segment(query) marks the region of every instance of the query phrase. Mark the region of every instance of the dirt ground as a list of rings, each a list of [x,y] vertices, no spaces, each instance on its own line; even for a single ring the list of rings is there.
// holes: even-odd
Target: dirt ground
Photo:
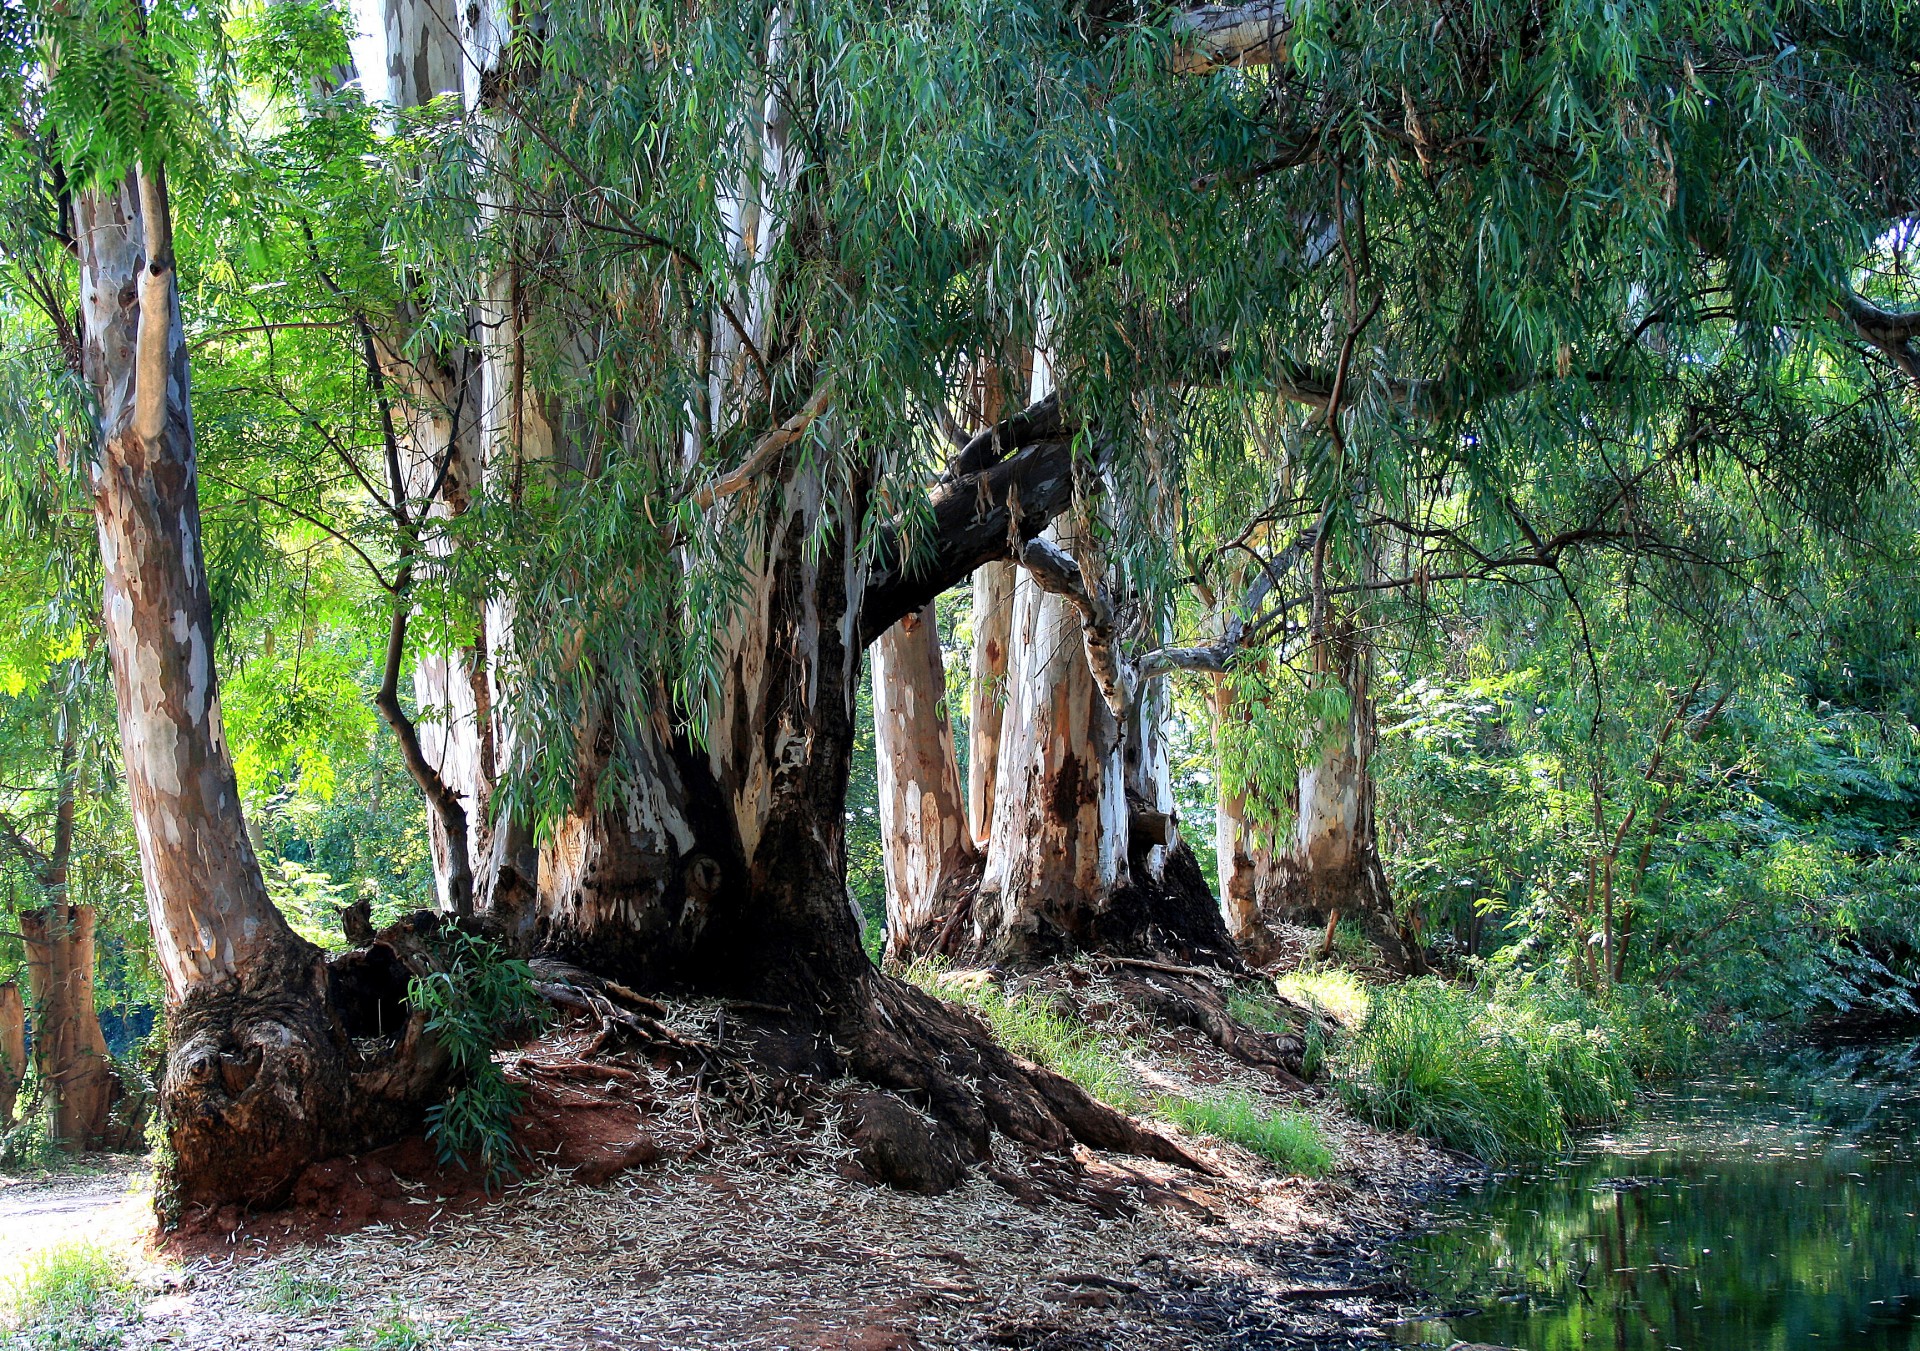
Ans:
[[[853,1148],[835,1126],[768,1115],[736,1116],[650,1080],[556,1081],[538,1062],[562,1063],[576,1048],[551,1039],[527,1051],[513,1073],[555,1096],[541,1111],[581,1113],[603,1152],[572,1163],[591,1177],[627,1131],[648,1140],[610,1180],[593,1187],[556,1168],[487,1198],[465,1194],[449,1204],[404,1166],[341,1164],[315,1195],[317,1213],[340,1204],[340,1232],[283,1217],[203,1216],[196,1242],[154,1243],[138,1170],[121,1159],[86,1177],[0,1187],[0,1283],[38,1249],[85,1237],[131,1253],[139,1294],[99,1332],[129,1348],[425,1351],[429,1348],[840,1348],[881,1351],[921,1348],[1380,1348],[1416,1297],[1396,1284],[1384,1248],[1417,1219],[1423,1193],[1465,1175],[1458,1161],[1421,1143],[1353,1122],[1324,1091],[1298,1098],[1268,1076],[1227,1060],[1194,1032],[1151,1032],[1130,1041],[1130,1065],[1154,1091],[1239,1089],[1312,1112],[1338,1154],[1334,1174],[1319,1180],[1287,1175],[1251,1153],[1207,1138],[1182,1139],[1218,1176],[1081,1150],[1073,1160],[1032,1159],[1004,1149],[993,1167],[944,1197],[901,1194],[849,1178]],[[364,1182],[374,1200],[342,1201]]]

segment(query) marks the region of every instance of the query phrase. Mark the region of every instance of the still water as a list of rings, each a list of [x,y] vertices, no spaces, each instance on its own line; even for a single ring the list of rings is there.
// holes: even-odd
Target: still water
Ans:
[[[1829,1347],[1861,1351],[1920,1350],[1920,1041],[1865,1048],[1801,1051],[1743,1071],[1708,1076],[1645,1102],[1635,1122],[1587,1141],[1573,1159],[1547,1171],[1499,1179],[1453,1199],[1436,1231],[1403,1246],[1409,1280],[1437,1294],[1449,1317],[1400,1329],[1402,1342],[1445,1347],[1458,1340],[1544,1351],[1605,1347],[1611,1351],[1751,1351]]]

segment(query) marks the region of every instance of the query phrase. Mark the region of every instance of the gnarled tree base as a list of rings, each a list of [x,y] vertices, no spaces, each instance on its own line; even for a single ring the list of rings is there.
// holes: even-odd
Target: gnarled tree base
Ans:
[[[163,1120],[172,1155],[167,1186],[175,1205],[271,1207],[283,1203],[302,1170],[316,1160],[375,1147],[419,1129],[424,1110],[448,1084],[450,1069],[446,1055],[425,1029],[426,1015],[405,1003],[409,976],[432,964],[429,941],[438,923],[429,915],[391,927],[363,948],[331,956],[303,942],[282,948],[238,985],[192,991],[170,1014],[170,1053],[163,1088]]]
[[[984,933],[975,922],[978,870],[950,878],[940,918],[911,933],[894,960],[937,956],[965,964],[1043,965],[1081,954],[1119,956],[1240,971],[1245,967],[1228,932],[1217,902],[1190,847],[1181,841],[1170,853],[1157,879],[1146,868],[1145,849],[1136,851],[1129,884],[1108,897],[1104,905],[1030,917],[1030,926],[1014,932]]]

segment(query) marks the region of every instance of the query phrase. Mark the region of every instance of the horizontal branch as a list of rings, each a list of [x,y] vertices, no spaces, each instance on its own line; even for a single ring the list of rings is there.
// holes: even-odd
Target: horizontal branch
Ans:
[[[1042,441],[985,470],[941,482],[930,494],[932,528],[927,544],[917,555],[902,553],[908,546],[906,527],[899,522],[883,527],[877,542],[860,611],[858,642],[867,646],[903,616],[914,613],[985,563],[1009,557],[1011,538],[1023,542],[1038,535],[1073,500],[1072,443],[1067,439]]]
[[[1171,21],[1174,35],[1183,41],[1182,51],[1175,57],[1174,70],[1195,75],[1220,68],[1276,64],[1288,58],[1288,41],[1293,25],[1289,0],[1253,0],[1241,5],[1206,5],[1176,13]]]
[[[1911,341],[1920,335],[1920,311],[1898,312],[1883,309],[1849,291],[1833,308],[1839,317],[1844,318],[1862,339],[1885,355],[1913,382],[1920,385],[1920,353],[1916,353]]]

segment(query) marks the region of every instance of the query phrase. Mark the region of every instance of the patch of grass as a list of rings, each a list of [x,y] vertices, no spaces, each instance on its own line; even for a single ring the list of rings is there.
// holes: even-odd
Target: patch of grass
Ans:
[[[0,1301],[7,1315],[0,1327],[0,1348],[61,1348],[65,1351],[100,1351],[120,1345],[121,1333],[108,1324],[130,1313],[133,1283],[124,1259],[98,1243],[76,1242],[49,1248],[34,1256],[8,1284]]]
[[[1429,978],[1375,990],[1370,1011],[1361,1027],[1334,1055],[1336,1087],[1352,1108],[1380,1125],[1412,1131],[1492,1161],[1550,1154],[1564,1147],[1571,1129],[1616,1118],[1628,1105],[1634,1078],[1627,1040],[1591,1002],[1539,986],[1488,992],[1457,987]]]
[[[1229,1015],[1243,1024],[1256,1030],[1276,1034],[1287,1034],[1298,1030],[1274,1001],[1236,988],[1226,996],[1226,1007]]]
[[[402,1312],[395,1311],[382,1321],[366,1328],[357,1334],[352,1342],[342,1344],[336,1351],[430,1351],[434,1339],[428,1330],[417,1325]]]
[[[1273,1111],[1248,1094],[1228,1094],[1204,1099],[1166,1098],[1158,1106],[1166,1117],[1190,1132],[1208,1134],[1244,1147],[1296,1173],[1312,1177],[1323,1177],[1333,1169],[1334,1153],[1317,1124],[1304,1112],[1296,1110]]]
[[[1291,972],[1276,980],[1276,989],[1281,995],[1320,1011],[1342,1026],[1351,1029],[1359,1028],[1366,1020],[1372,1001],[1371,989],[1351,971],[1335,968]]]
[[[272,1281],[263,1292],[262,1303],[271,1310],[292,1313],[303,1313],[334,1306],[342,1302],[345,1293],[341,1286],[333,1282],[299,1275],[285,1268],[276,1272]]]
[[[934,996],[972,1008],[986,1020],[999,1043],[1071,1080],[1098,1099],[1121,1110],[1134,1111],[1144,1106],[1139,1079],[1126,1062],[1124,1048],[1104,1037],[1048,1000],[1028,994],[1009,994],[982,972],[955,971],[937,962],[917,962],[905,972],[905,977]]]

